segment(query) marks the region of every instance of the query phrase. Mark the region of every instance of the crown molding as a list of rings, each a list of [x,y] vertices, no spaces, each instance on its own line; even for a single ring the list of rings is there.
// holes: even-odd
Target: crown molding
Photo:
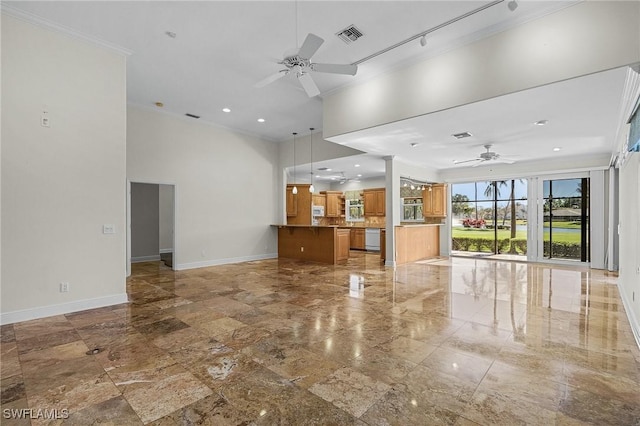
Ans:
[[[133,51],[120,46],[95,37],[92,37],[71,28],[48,20],[36,15],[8,5],[5,3],[0,3],[0,9],[1,13],[32,24],[47,29],[61,33],[81,41],[87,42],[117,53],[127,56],[133,55]]]

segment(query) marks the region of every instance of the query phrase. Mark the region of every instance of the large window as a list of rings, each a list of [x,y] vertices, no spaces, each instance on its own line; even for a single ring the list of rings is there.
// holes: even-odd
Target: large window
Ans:
[[[526,255],[527,247],[527,181],[516,179],[514,180],[469,182],[471,183],[452,184],[452,248],[454,252],[501,253],[519,255]]]
[[[550,259],[555,258],[579,260],[585,262],[589,261],[589,178],[577,178],[575,179],[547,180],[543,181],[543,256]]]

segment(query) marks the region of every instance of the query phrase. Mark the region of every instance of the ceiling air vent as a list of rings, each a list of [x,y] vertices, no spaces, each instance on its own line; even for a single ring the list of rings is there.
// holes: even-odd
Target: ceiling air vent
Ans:
[[[471,133],[467,132],[463,132],[461,133],[453,134],[452,136],[458,139],[462,139],[464,138],[471,137],[472,135]]]
[[[362,37],[364,34],[358,29],[354,25],[350,25],[350,26],[341,31],[336,34],[339,38],[347,44],[351,43]]]
[[[197,119],[198,119],[201,117],[193,114],[187,113],[185,115],[192,118]]]

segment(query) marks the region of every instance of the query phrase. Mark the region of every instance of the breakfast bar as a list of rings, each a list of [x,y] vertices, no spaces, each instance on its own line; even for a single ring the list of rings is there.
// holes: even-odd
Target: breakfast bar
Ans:
[[[341,261],[345,261],[349,258],[350,238],[350,230],[341,228],[337,226],[301,225],[272,225],[278,228],[278,258],[290,258],[331,264],[335,264]]]

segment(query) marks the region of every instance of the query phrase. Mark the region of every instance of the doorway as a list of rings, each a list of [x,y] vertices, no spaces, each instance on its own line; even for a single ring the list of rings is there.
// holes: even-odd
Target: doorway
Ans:
[[[583,262],[590,262],[589,209],[589,188],[590,182],[589,178],[573,178],[569,179],[543,180],[543,258],[548,259],[576,260]]]
[[[140,182],[129,182],[127,210],[127,223],[129,232],[127,234],[127,277],[131,273],[131,263],[150,261],[161,261],[168,267],[174,269],[175,253],[175,184],[164,184]]]

